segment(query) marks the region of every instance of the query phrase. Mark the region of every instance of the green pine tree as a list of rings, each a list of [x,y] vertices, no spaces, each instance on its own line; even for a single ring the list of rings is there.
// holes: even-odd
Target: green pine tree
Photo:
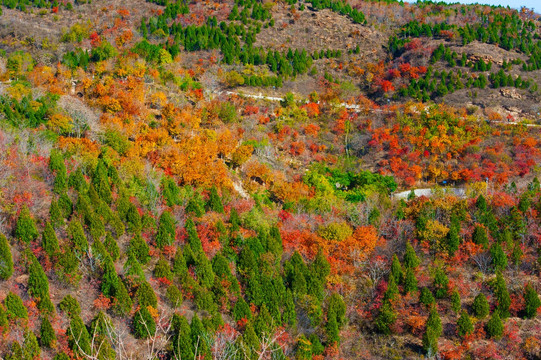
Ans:
[[[434,279],[435,297],[439,299],[446,298],[448,294],[448,288],[449,280],[444,270],[440,268],[439,267],[436,271]]]
[[[335,292],[333,292],[328,300],[328,312],[332,312],[332,315],[336,317],[337,326],[341,327],[346,324],[346,305],[341,295]],[[327,317],[329,318],[332,316],[328,314]]]
[[[246,302],[242,296],[240,296],[233,308],[233,317],[235,321],[239,321],[243,319],[245,319],[249,320],[252,318],[252,314],[249,306]]]
[[[155,309],[157,309],[157,298],[155,293],[151,286],[148,282],[144,281],[140,285],[136,293],[137,300],[138,300],[140,307],[144,307],[151,306]]]
[[[112,260],[115,261],[119,259],[120,255],[120,250],[117,241],[115,240],[110,232],[108,232],[107,231],[105,240],[103,244],[107,251],[111,257]]]
[[[191,218],[186,221],[185,225],[185,229],[187,234],[187,242],[190,246],[191,250],[196,254],[197,254],[203,251],[201,242],[199,238],[195,224]]]
[[[499,339],[503,334],[504,328],[502,320],[499,315],[498,311],[494,311],[491,317],[487,323],[486,326],[486,330],[487,334],[489,337]]]
[[[288,289],[285,294],[285,296],[283,304],[283,309],[282,318],[284,323],[289,325],[289,326],[293,327],[296,325],[297,321],[297,315],[295,307],[295,304],[293,300],[293,296],[291,292],[292,291]]]
[[[104,296],[110,298],[114,297],[118,289],[120,281],[121,281],[116,271],[114,264],[110,258],[106,258],[102,265],[103,269],[103,274],[101,278],[101,290]]]
[[[36,240],[39,234],[34,220],[30,213],[28,206],[24,205],[19,215],[15,229],[15,237],[20,240],[26,243]]]
[[[529,282],[525,287],[524,291],[524,295],[525,305],[524,314],[525,318],[529,318],[529,319],[533,318],[537,315],[537,311],[540,306],[541,308],[541,301],[537,293]]]
[[[397,318],[397,315],[390,301],[385,300],[379,310],[379,314],[377,316],[375,320],[375,325],[377,330],[382,333],[388,335],[392,333],[391,327],[395,322]]]
[[[196,349],[197,345],[197,353],[204,357],[209,356],[209,349],[207,341],[208,333],[200,319],[198,315],[194,313],[194,316],[190,325],[190,334],[191,340],[193,347],[192,349],[195,355]]]
[[[0,280],[5,280],[9,279],[12,275],[14,270],[14,267],[10,245],[6,237],[0,232]]]
[[[10,353],[6,355],[6,360],[24,360],[23,356],[22,349],[19,343],[20,342],[15,341],[11,344]]]
[[[166,293],[166,297],[170,303],[174,308],[178,308],[182,305],[183,299],[181,291],[180,291],[176,285],[172,284],[167,288]]]
[[[302,334],[297,340],[296,350],[295,355],[295,359],[300,360],[311,360],[312,358],[312,343],[308,340],[304,334]],[[334,343],[334,341],[330,341],[330,343]]]
[[[196,217],[200,217],[204,215],[205,213],[204,203],[199,192],[195,192],[193,196],[189,199],[187,204],[186,207],[186,213],[190,213],[196,216]]]
[[[154,319],[147,308],[143,306],[136,313],[134,317],[133,324],[134,333],[135,337],[141,339],[145,339],[154,335],[156,331],[156,324]]]
[[[64,298],[59,304],[59,308],[64,312],[71,318],[77,315],[80,315],[81,311],[81,309],[79,303],[76,298],[75,299],[72,295],[68,294]]]
[[[145,241],[140,234],[136,234],[130,241],[128,249],[128,252],[133,252],[133,254],[142,265],[147,264],[150,260],[150,254],[149,256],[150,249],[148,245]]]
[[[64,159],[62,153],[57,149],[52,149],[50,154],[49,163],[49,170],[53,172],[57,171],[65,167]]]
[[[220,213],[224,213],[224,209],[221,198],[220,197],[217,191],[216,187],[213,186],[210,191],[209,194],[209,199],[207,203],[207,208],[211,211],[217,212]]]
[[[327,340],[329,344],[333,344],[338,343],[340,342],[339,327],[334,310],[335,309],[329,309],[327,314],[328,318],[327,322],[325,325],[325,329],[327,336]]]
[[[184,316],[175,313],[172,318],[171,322],[171,326],[173,331],[173,335],[171,339],[171,346],[175,357],[181,359],[194,359],[194,354],[192,350],[192,346],[190,334],[190,325]]]
[[[391,266],[391,274],[393,275],[394,279],[398,281],[398,283],[402,283],[404,280],[404,272],[401,264],[396,254],[393,254],[393,256]]]
[[[472,306],[473,313],[476,317],[480,319],[484,318],[488,315],[490,311],[490,307],[485,295],[483,293],[479,293],[475,298],[473,303]]]
[[[49,210],[50,220],[53,227],[56,228],[60,227],[63,224],[64,220],[64,216],[57,200],[52,200],[51,203]]]
[[[68,196],[67,193],[62,193],[58,200],[58,205],[63,215],[63,218],[67,218],[72,214],[73,210],[73,204],[71,200]]]
[[[406,273],[404,281],[404,291],[406,294],[408,293],[417,291],[417,279],[413,270],[414,269],[408,268],[406,271]]]
[[[451,226],[449,231],[446,237],[447,241],[447,249],[450,256],[454,256],[455,252],[458,250],[461,240],[459,233],[459,229],[455,226]]]
[[[394,277],[391,272],[389,276],[389,280],[388,282],[386,291],[385,291],[383,299],[386,300],[395,300],[399,294],[399,289]]]
[[[415,269],[420,263],[420,261],[415,252],[415,251],[409,241],[406,245],[406,251],[404,256],[404,260],[403,262],[405,267]]]
[[[435,335],[438,339],[443,333],[443,328],[441,320],[439,314],[435,305],[432,305],[430,311],[429,316],[426,323],[426,326],[431,328],[434,332]]]
[[[54,229],[51,223],[47,222],[44,229],[42,236],[42,246],[46,253],[51,257],[55,255],[60,249],[58,244],[58,240]]]
[[[260,350],[260,342],[252,324],[249,322],[246,326],[244,333],[242,336],[242,343],[243,347],[247,349],[248,357],[252,359],[257,356],[256,351]]]
[[[505,270],[508,264],[507,256],[499,243],[495,243],[490,247],[490,252],[492,256],[492,263],[496,271],[497,270],[501,270],[499,271]]]
[[[80,254],[86,253],[88,250],[88,241],[85,234],[84,229],[81,223],[77,218],[73,218],[70,223],[68,227],[68,234],[70,235],[73,245],[75,251]]]
[[[159,278],[165,278],[171,281],[173,280],[173,275],[171,271],[171,267],[169,263],[165,258],[161,257],[160,257],[153,271],[154,277]]]
[[[173,244],[175,240],[176,228],[175,221],[170,212],[165,210],[160,216],[158,229],[155,240],[157,245],[162,250],[164,246]]]
[[[210,289],[214,283],[215,275],[212,269],[212,266],[210,262],[204,252],[200,252],[197,256],[195,260],[196,260],[195,269],[196,274],[199,281],[202,286],[208,289]]]
[[[134,234],[138,234],[141,230],[142,225],[141,218],[136,206],[132,203],[128,199],[126,203],[121,205],[126,207],[125,216],[127,224],[127,231]]]
[[[188,272],[188,268],[182,250],[178,247],[175,256],[173,260],[173,272],[174,274],[182,279],[186,276]]]
[[[265,336],[269,336],[273,333],[274,327],[274,323],[266,305],[264,303],[260,308],[259,314],[257,316],[254,321],[254,329],[256,333],[259,337]]]
[[[4,307],[0,301],[0,335],[3,335],[8,333],[9,329],[9,322],[6,309]]]
[[[40,332],[40,345],[49,348],[54,348],[56,345],[56,335],[52,326],[48,318],[47,317],[43,318],[43,319],[41,323]]]
[[[496,308],[499,312],[500,318],[505,319],[510,316],[509,309],[511,304],[511,300],[505,281],[501,272],[497,271],[496,278],[493,284],[493,289],[497,302],[497,306]]]
[[[523,257],[523,252],[519,241],[515,241],[517,242],[514,242],[513,249],[511,255],[511,260],[514,266],[515,265],[517,267],[520,265],[522,257]]]
[[[22,360],[33,360],[40,357],[41,350],[37,339],[34,333],[30,330],[26,330],[24,335],[24,339],[22,349]]]
[[[453,311],[457,313],[461,310],[461,300],[460,295],[457,290],[454,290],[451,295],[451,306]]]
[[[469,315],[468,314],[465,310],[462,310],[461,314],[457,322],[457,332],[459,336],[463,338],[464,337],[473,333],[474,328]]]
[[[240,229],[241,223],[241,221],[237,211],[235,208],[232,208],[230,212],[229,222],[231,225],[231,229],[230,227],[231,233],[235,233],[236,232]]]
[[[419,299],[420,302],[426,306],[430,306],[431,304],[435,303],[435,299],[432,293],[427,287],[423,287],[420,292]]]
[[[475,244],[482,245],[485,249],[488,248],[488,237],[487,232],[485,228],[479,225],[475,227],[472,237],[472,240]]]
[[[85,325],[79,315],[74,315],[71,319],[69,327],[67,331],[68,339],[68,343],[70,347],[74,353],[83,356],[83,353],[90,354],[91,350],[91,338]]]
[[[435,330],[428,326],[426,326],[426,328],[422,338],[423,349],[427,354],[428,357],[433,357],[438,351],[438,337]]]
[[[114,312],[119,315],[124,316],[130,312],[132,308],[133,303],[126,288],[123,281],[119,281],[118,288],[117,288],[114,296],[115,300],[113,307]]]
[[[24,319],[28,319],[28,313],[26,308],[23,303],[22,299],[17,295],[10,291],[6,297],[4,302],[6,309],[6,313],[9,320]]]
[[[67,171],[64,165],[64,163],[62,163],[62,168],[58,169],[56,172],[56,174],[53,186],[53,191],[57,194],[61,194],[68,190],[68,180]]]
[[[33,298],[37,300],[39,310],[49,313],[54,313],[54,306],[51,301],[49,295],[49,283],[46,275],[41,265],[33,254],[28,250],[27,255],[29,260],[28,273],[29,273],[28,284],[28,292]]]

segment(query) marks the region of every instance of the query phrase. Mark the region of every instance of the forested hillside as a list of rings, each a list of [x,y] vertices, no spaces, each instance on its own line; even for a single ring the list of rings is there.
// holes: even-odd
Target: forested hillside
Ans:
[[[541,167],[541,17],[529,9],[422,2],[415,4],[386,0],[208,0],[204,1],[1,0],[0,13],[0,358],[15,360],[210,359],[532,359],[541,359]]]

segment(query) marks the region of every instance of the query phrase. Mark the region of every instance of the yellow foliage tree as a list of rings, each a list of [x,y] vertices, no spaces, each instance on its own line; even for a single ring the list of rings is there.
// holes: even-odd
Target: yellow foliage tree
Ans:
[[[57,133],[61,135],[66,135],[70,133],[73,128],[73,122],[71,117],[59,113],[52,115],[47,124],[48,129]]]

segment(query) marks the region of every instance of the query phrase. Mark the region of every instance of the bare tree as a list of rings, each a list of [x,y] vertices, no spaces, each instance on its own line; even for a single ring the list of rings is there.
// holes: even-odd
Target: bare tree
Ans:
[[[491,263],[492,263],[492,257],[490,253],[491,252],[486,251],[485,252],[479,253],[473,256],[472,257],[472,258],[476,264],[483,273],[487,273],[489,271]]]
[[[375,290],[377,285],[382,278],[390,271],[385,260],[380,257],[376,257],[368,262],[366,268],[367,272],[366,275],[371,282],[372,295]]]
[[[96,349],[96,341],[98,337],[98,332],[94,330],[92,337],[90,349],[89,353],[84,350],[81,345],[81,337],[83,333],[83,328],[77,335],[74,334],[72,326],[69,326],[69,330],[74,342],[76,346],[76,350],[80,355],[86,359],[91,360],[98,360],[98,356],[105,339],[101,339]]]
[[[239,333],[228,325],[226,325],[220,330],[212,337],[210,337],[208,342],[210,346],[213,360],[219,360],[236,359],[239,351],[239,348],[237,344],[237,340],[239,336]]]
[[[171,338],[171,312],[162,310],[160,315],[156,320],[156,331],[152,334],[147,324],[142,317],[142,323],[148,335],[146,342],[146,353],[134,356],[133,352],[129,351],[126,342],[128,335],[125,330],[119,330],[113,326],[112,322],[109,318],[102,322],[105,335],[101,336],[97,326],[93,329],[90,353],[83,350],[80,343],[82,332],[75,337],[72,327],[69,327],[76,349],[82,357],[88,360],[97,360],[101,349],[106,341],[109,341],[116,353],[116,359],[123,360],[131,360],[135,358],[143,358],[148,360],[152,360],[158,358],[159,353],[165,349]]]
[[[241,346],[242,354],[241,354],[244,359],[251,359],[251,354],[253,353],[257,354],[257,360],[268,360],[273,359],[275,355],[281,351],[285,351],[285,345],[281,344],[279,340],[285,335],[285,329],[279,329],[271,335],[267,334],[263,334],[262,338],[260,340],[260,344],[259,348]]]
[[[170,340],[171,336],[171,313],[162,309],[161,314],[156,321],[156,330],[153,335],[142,317],[143,322],[142,323],[147,331],[148,337],[146,341],[147,349],[146,359],[151,360],[155,359],[162,350],[165,349]]]

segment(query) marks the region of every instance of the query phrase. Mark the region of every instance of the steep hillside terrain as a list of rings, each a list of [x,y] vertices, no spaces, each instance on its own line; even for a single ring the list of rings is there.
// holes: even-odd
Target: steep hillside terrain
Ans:
[[[208,0],[204,1],[122,0],[2,0],[0,18],[0,359],[258,359],[537,359],[541,358],[541,186],[538,179],[541,161],[541,17],[529,9],[423,2],[415,5],[391,0]]]

